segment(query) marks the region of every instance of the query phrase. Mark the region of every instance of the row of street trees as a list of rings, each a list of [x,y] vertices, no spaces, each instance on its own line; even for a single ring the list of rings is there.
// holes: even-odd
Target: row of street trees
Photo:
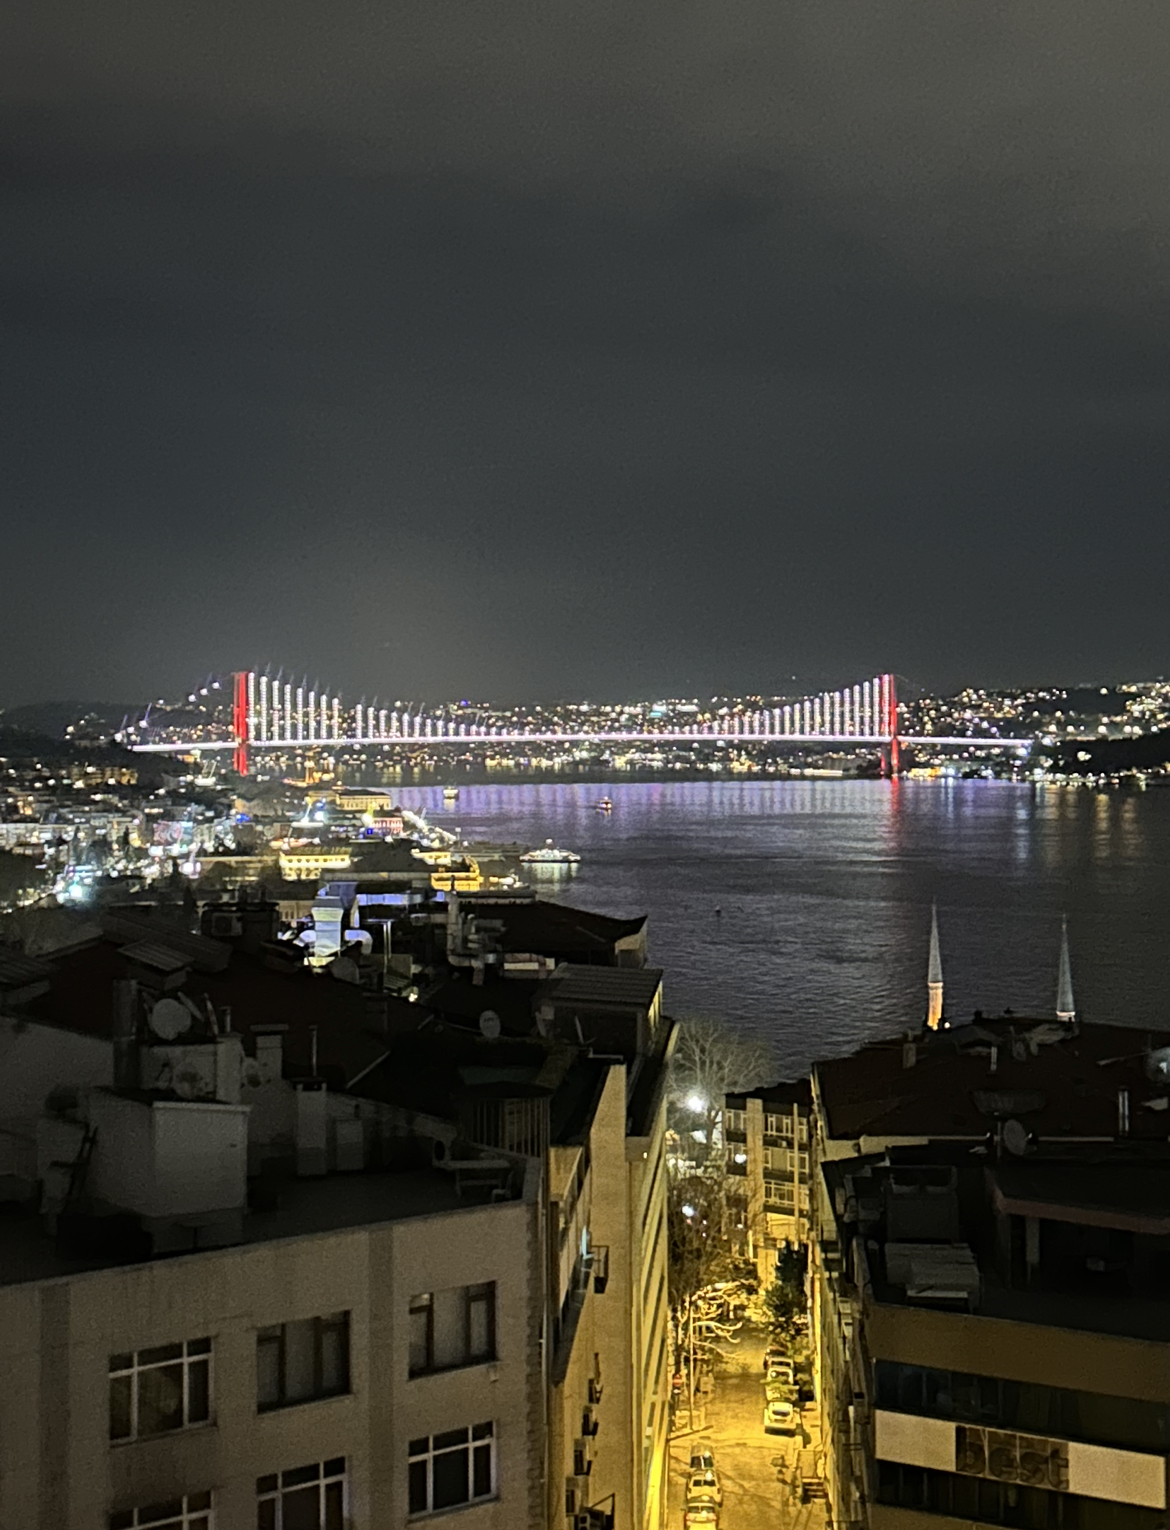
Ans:
[[[766,1047],[713,1017],[695,1017],[683,1021],[673,1061],[668,1099],[668,1186],[669,1288],[676,1356],[685,1369],[690,1411],[693,1417],[696,1371],[715,1354],[716,1341],[732,1337],[732,1327],[718,1317],[719,1303],[713,1299],[713,1288],[735,1289],[756,1281],[755,1266],[734,1254],[723,1123],[726,1096],[758,1086],[767,1079],[774,1065]]]

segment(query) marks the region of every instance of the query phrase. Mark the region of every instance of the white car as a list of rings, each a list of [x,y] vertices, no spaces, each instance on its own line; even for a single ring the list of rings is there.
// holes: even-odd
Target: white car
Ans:
[[[718,1525],[718,1509],[712,1502],[705,1500],[698,1502],[688,1502],[684,1508],[683,1523],[687,1530],[693,1526],[699,1526],[708,1527],[708,1530],[715,1530]]]
[[[791,1403],[773,1398],[766,1403],[763,1412],[763,1426],[766,1433],[796,1434],[798,1421],[798,1413]]]
[[[685,1492],[688,1502],[710,1501],[718,1507],[722,1504],[722,1492],[718,1477],[713,1468],[705,1471],[692,1472]]]
[[[766,1382],[781,1382],[789,1386],[795,1386],[795,1370],[794,1363],[789,1359],[776,1359],[768,1367],[766,1373]]]

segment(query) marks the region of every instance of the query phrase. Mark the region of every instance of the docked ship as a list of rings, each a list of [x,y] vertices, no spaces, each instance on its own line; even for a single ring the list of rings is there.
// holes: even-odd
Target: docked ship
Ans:
[[[450,785],[443,788],[443,797],[445,801],[450,802],[459,801],[459,787]]]
[[[610,814],[613,810],[613,801],[607,796],[603,796],[595,805],[596,811],[603,814]]]
[[[541,866],[569,866],[579,864],[582,857],[572,851],[556,847],[550,838],[542,848],[529,851],[519,857],[522,864]]]

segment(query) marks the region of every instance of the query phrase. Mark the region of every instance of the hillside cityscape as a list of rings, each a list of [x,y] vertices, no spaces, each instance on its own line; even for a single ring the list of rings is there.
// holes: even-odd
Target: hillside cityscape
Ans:
[[[898,792],[966,812],[982,792],[1135,797],[1166,781],[1170,686],[1155,683],[902,699],[882,680],[819,696],[547,707],[352,708],[278,692],[279,714],[241,712],[246,676],[143,707],[23,708],[0,717],[4,778],[0,869],[0,1334],[54,1479],[20,1467],[13,1402],[0,1400],[0,1524],[67,1523],[88,1530],[335,1530],[437,1519],[508,1529],[923,1530],[970,1524],[1149,1528],[1164,1522],[1170,1394],[1133,1357],[1170,1342],[1170,1237],[1163,1218],[1170,1178],[1170,1032],[1120,1033],[1079,1013],[1068,924],[1051,934],[1051,1007],[960,1016],[949,999],[938,907],[915,910],[918,988],[903,991],[893,1035],[857,1016],[848,1041],[803,1070],[768,1023],[676,1011],[646,914],[583,906],[573,893],[584,850],[458,828],[462,800],[570,785],[570,823],[614,826],[670,780],[776,794],[777,821],[863,794],[882,825]],[[726,1000],[750,974],[733,963],[719,973]],[[696,833],[712,809],[701,795],[689,807]],[[68,1431],[51,1437],[72,1388]]]

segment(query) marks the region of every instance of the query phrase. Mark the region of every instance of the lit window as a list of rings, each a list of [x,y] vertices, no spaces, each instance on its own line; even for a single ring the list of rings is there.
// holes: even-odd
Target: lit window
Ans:
[[[349,1391],[349,1313],[339,1312],[328,1316],[313,1318],[262,1328],[257,1333],[257,1411],[264,1411],[316,1399],[344,1394]]]
[[[409,1512],[411,1516],[441,1511],[492,1497],[495,1492],[495,1444],[493,1423],[482,1424],[413,1440],[409,1442]]]
[[[346,1504],[346,1459],[341,1457],[315,1464],[263,1476],[257,1479],[257,1530],[343,1530]]]
[[[108,1530],[213,1530],[212,1493],[189,1494],[174,1500],[145,1507],[113,1513],[108,1517]]]
[[[158,1435],[211,1421],[211,1340],[206,1338],[111,1356],[109,1364],[109,1437],[114,1442]]]
[[[409,1374],[413,1376],[495,1360],[495,1282],[488,1282],[416,1295],[410,1302],[410,1341]]]

